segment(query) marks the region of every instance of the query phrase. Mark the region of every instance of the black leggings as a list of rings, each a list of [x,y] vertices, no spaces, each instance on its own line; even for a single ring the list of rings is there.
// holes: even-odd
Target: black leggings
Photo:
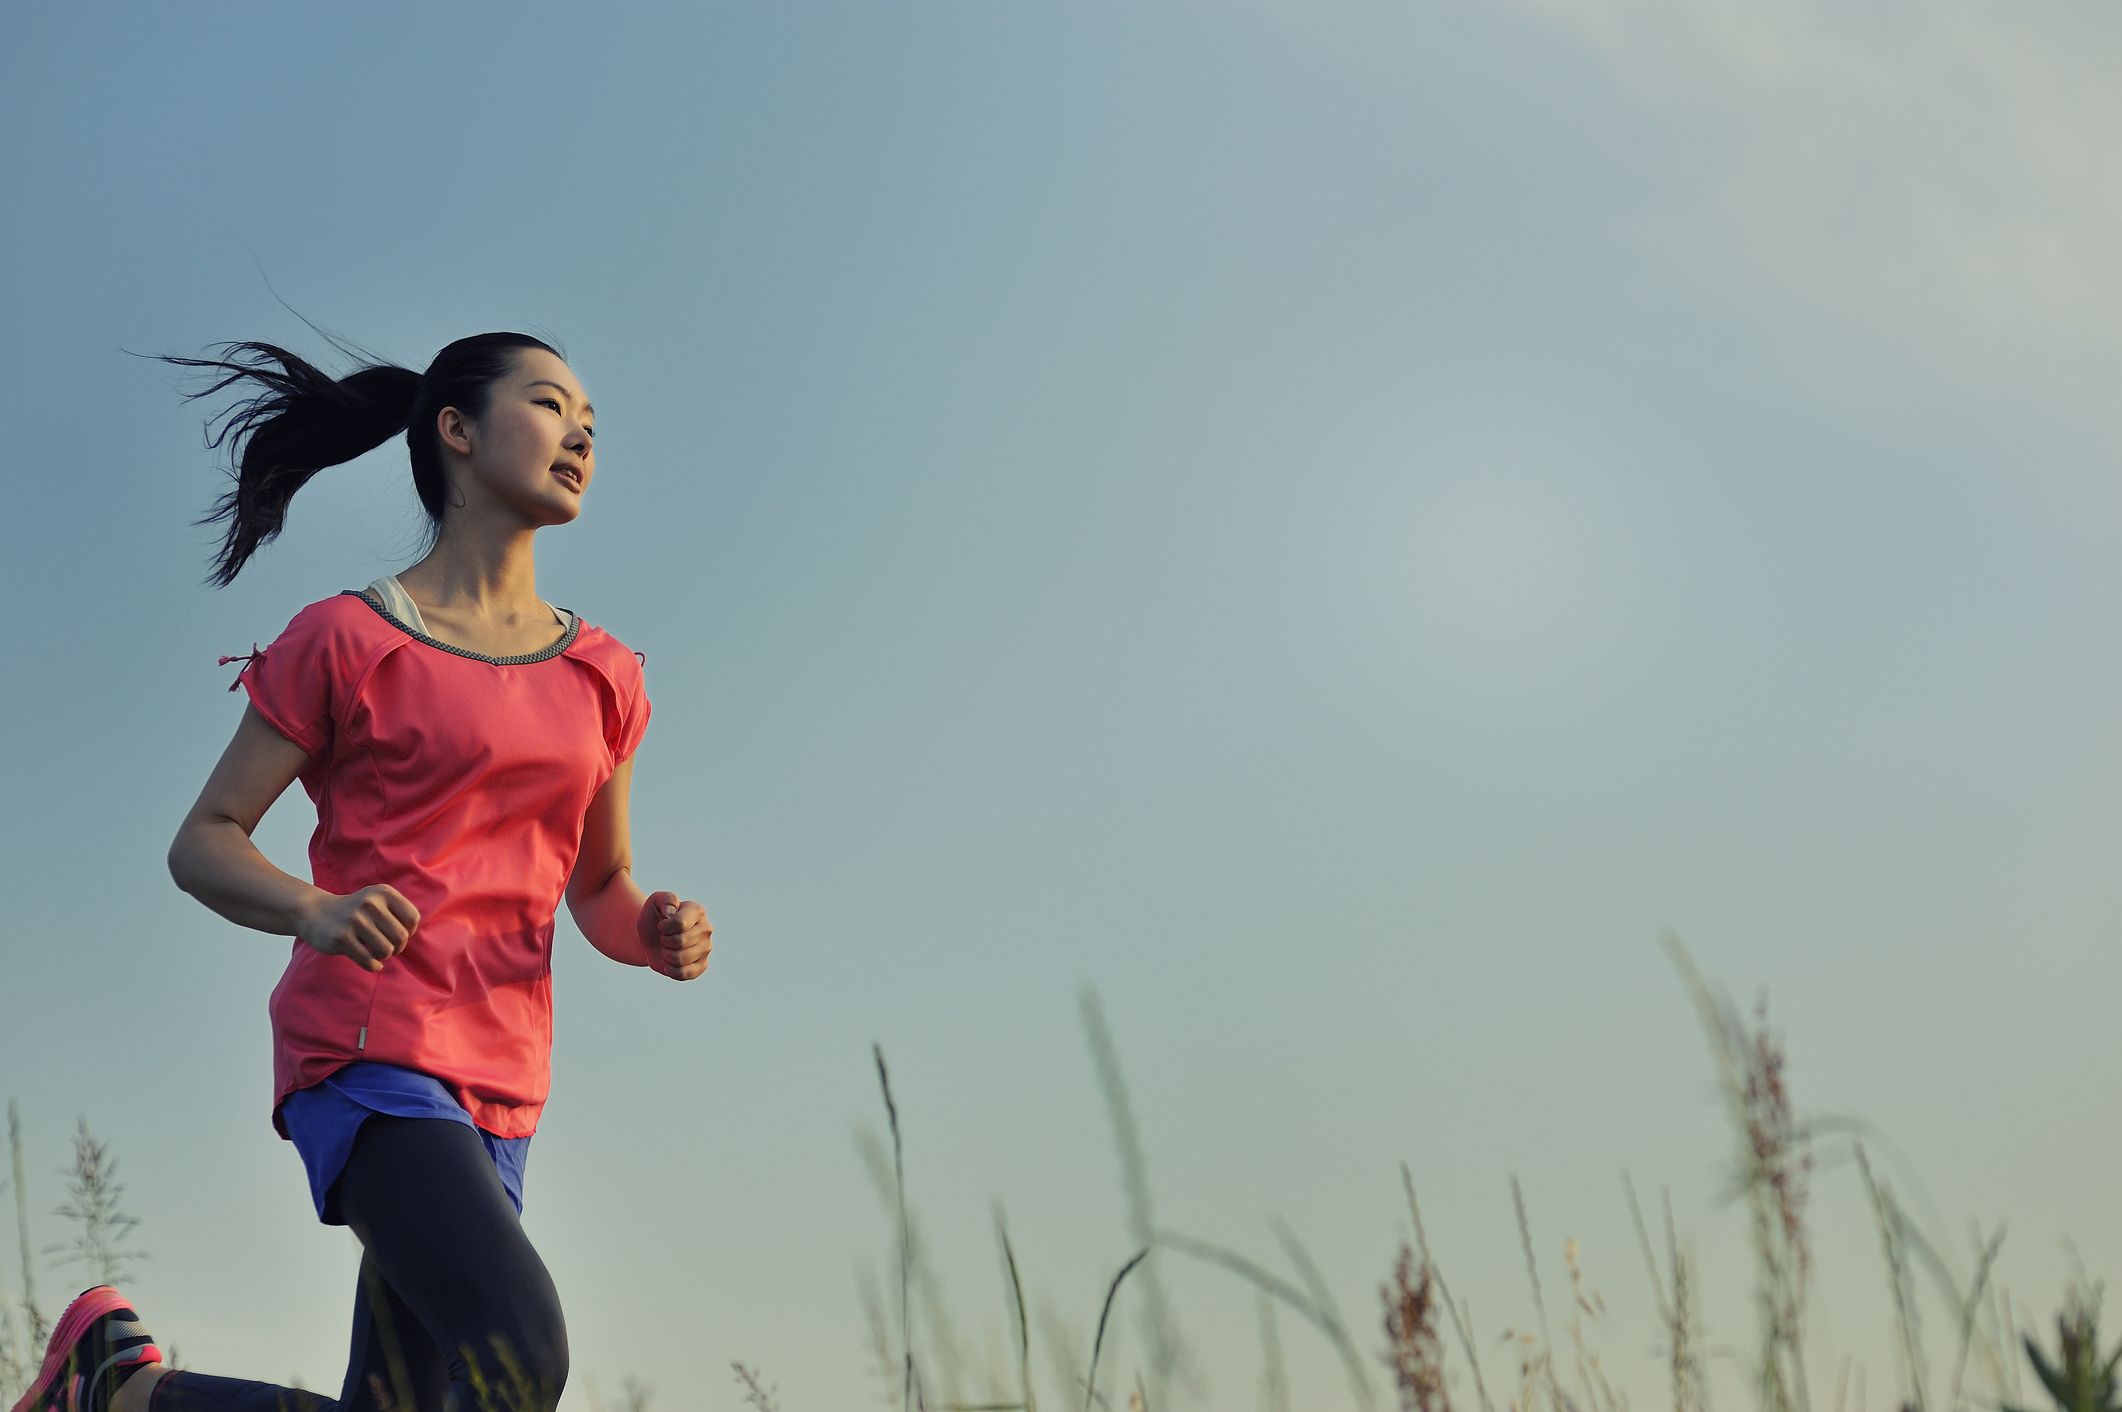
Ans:
[[[336,1188],[340,1212],[364,1245],[346,1381],[336,1402],[317,1393],[181,1370],[164,1374],[153,1391],[152,1412],[553,1412],[567,1377],[568,1357],[563,1316],[551,1278],[527,1238],[483,1143],[471,1127],[449,1120],[377,1116],[364,1121]]]

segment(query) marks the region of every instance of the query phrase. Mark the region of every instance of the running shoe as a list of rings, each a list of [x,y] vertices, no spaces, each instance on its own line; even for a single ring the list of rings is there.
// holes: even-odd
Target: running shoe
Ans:
[[[96,1286],[85,1291],[68,1306],[51,1335],[42,1369],[26,1393],[10,1412],[109,1412],[111,1397],[133,1368],[161,1361],[162,1354],[125,1298],[111,1286]]]

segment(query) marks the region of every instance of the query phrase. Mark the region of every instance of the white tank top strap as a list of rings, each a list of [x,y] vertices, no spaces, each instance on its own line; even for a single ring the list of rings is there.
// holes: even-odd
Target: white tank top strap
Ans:
[[[368,591],[388,613],[422,636],[429,636],[417,606],[395,576],[386,576],[373,581],[368,587]]]

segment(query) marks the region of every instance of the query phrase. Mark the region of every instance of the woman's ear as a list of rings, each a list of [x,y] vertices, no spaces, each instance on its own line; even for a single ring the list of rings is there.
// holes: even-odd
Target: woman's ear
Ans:
[[[471,455],[470,421],[456,407],[444,407],[438,414],[437,428],[440,441],[444,447],[461,455]]]

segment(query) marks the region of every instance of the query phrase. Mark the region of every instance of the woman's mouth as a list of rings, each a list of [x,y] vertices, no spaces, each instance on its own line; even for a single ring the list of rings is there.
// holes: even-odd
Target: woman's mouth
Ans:
[[[586,487],[581,470],[571,465],[561,464],[552,467],[552,472],[578,494]]]

